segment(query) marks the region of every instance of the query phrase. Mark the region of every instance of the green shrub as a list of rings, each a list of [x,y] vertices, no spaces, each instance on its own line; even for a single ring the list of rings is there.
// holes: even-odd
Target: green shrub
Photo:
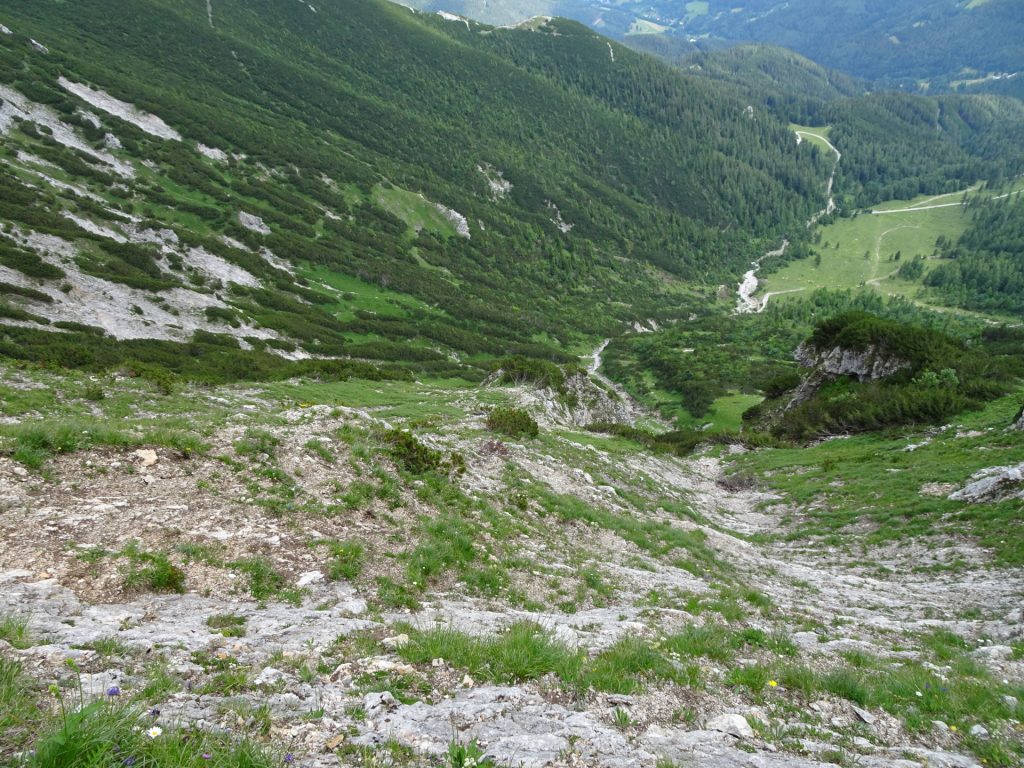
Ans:
[[[452,453],[447,457],[440,451],[431,448],[423,444],[409,431],[393,429],[383,433],[383,440],[388,446],[388,453],[402,469],[415,474],[423,474],[429,472],[462,474],[465,470],[465,459],[458,453]]]
[[[537,437],[539,433],[538,423],[525,410],[514,408],[495,408],[489,412],[486,421],[487,426],[490,430],[514,437],[524,436],[531,438]]]
[[[494,370],[499,373],[498,382],[516,384],[529,383],[541,388],[550,388],[560,392],[564,391],[566,378],[565,374],[559,366],[546,361],[520,356],[514,356],[503,359],[495,365]]]

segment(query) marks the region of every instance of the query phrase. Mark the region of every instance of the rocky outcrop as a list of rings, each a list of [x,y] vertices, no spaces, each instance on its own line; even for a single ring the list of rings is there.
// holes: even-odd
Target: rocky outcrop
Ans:
[[[909,361],[888,353],[872,345],[862,350],[842,347],[818,348],[804,342],[799,345],[794,353],[794,358],[801,366],[813,369],[805,378],[787,405],[787,409],[800,404],[811,398],[818,389],[827,381],[842,376],[854,376],[860,381],[870,381],[885,378],[911,366]]]
[[[801,343],[793,354],[798,363],[805,367],[813,367],[822,373],[831,377],[846,375],[856,376],[861,381],[885,378],[910,366],[909,362],[896,356],[888,354],[874,346],[869,346],[863,350],[858,350],[840,347],[834,347],[826,349],[818,349],[806,343]]]
[[[964,488],[949,495],[949,500],[971,503],[993,502],[1016,498],[1024,498],[1024,462],[1016,466],[999,466],[983,469],[973,474],[969,482]]]
[[[566,378],[561,392],[549,387],[528,387],[516,393],[516,398],[521,406],[530,410],[540,422],[565,426],[583,426],[595,422],[633,424],[638,416],[636,404],[625,401],[615,390],[603,388],[586,375],[581,373]],[[493,382],[500,381],[501,370],[488,381]]]

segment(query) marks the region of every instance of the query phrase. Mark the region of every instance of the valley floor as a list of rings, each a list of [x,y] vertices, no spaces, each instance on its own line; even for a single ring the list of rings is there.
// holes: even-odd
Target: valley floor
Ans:
[[[511,766],[968,766],[1019,765],[1024,714],[1024,562],[1020,557],[1019,506],[994,535],[984,515],[949,514],[945,495],[966,483],[976,466],[1024,462],[1024,450],[1005,434],[1010,399],[947,429],[910,437],[855,439],[798,451],[737,452],[711,448],[691,458],[654,455],[625,440],[587,433],[553,408],[539,414],[541,437],[524,441],[498,437],[483,424],[489,406],[543,400],[524,388],[469,388],[448,383],[306,382],[154,395],[141,381],[5,370],[5,437],[10,453],[0,464],[0,655],[23,668],[22,695],[39,704],[33,712],[0,722],[0,765],[29,750],[55,704],[51,682],[69,698],[101,698],[115,685],[120,702],[152,710],[162,738],[195,727],[252,739],[295,765],[469,765],[467,754]],[[393,428],[412,428],[436,471],[416,473],[395,448]]]

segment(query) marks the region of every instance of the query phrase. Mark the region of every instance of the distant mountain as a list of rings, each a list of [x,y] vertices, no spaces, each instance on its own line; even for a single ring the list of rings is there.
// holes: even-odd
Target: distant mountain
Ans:
[[[659,35],[637,35],[626,38],[626,44],[638,50],[654,53],[672,61],[689,74],[728,84],[742,91],[749,101],[771,108],[787,119],[799,123],[810,123],[820,119],[818,112],[822,104],[843,98],[861,96],[871,89],[868,83],[824,67],[788,49],[775,46],[756,44],[733,46],[722,50],[681,52],[674,55],[666,55],[666,42],[677,39]]]
[[[604,2],[589,0],[411,0],[421,8],[453,10],[485,21],[508,24],[535,14],[558,14],[576,19],[618,39],[640,34],[654,34],[685,42],[661,44],[672,55],[689,46],[709,47],[716,40],[732,43],[755,42],[787,47],[825,66],[891,86],[948,88],[984,86],[987,77],[1011,74],[1024,69],[1024,17],[1019,0],[887,0],[840,0],[824,3],[813,0],[752,0],[739,6],[722,0],[694,3],[659,0]]]

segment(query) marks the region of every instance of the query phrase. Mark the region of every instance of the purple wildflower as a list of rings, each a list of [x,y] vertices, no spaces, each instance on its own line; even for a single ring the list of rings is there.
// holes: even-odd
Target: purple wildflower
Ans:
[[[105,694],[109,697],[115,697],[121,695],[121,689],[116,685],[108,688]]]
[[[296,760],[291,752],[285,754],[284,758],[284,762],[287,764],[291,764]]]

